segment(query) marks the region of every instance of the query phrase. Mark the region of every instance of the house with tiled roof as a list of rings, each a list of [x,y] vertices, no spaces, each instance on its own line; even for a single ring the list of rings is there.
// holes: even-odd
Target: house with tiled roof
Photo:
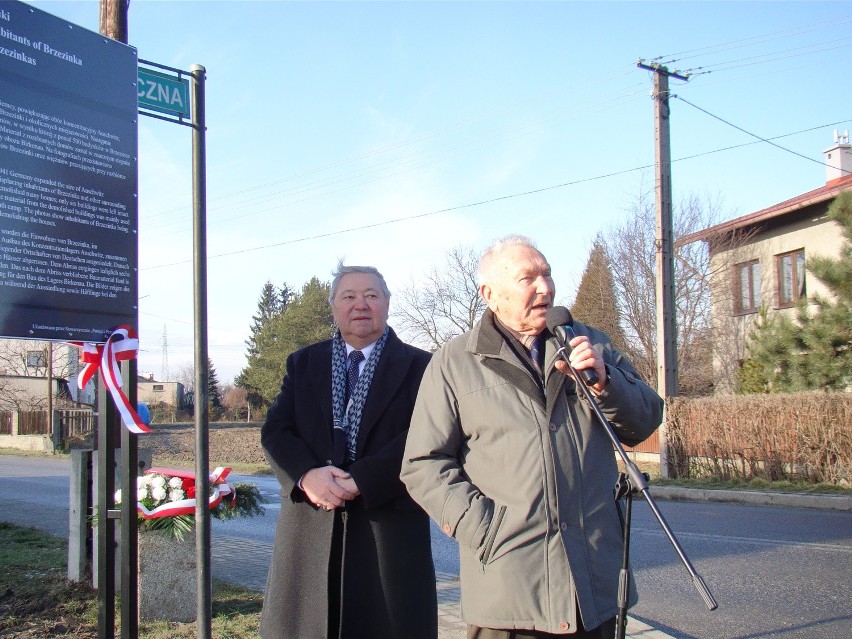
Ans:
[[[734,374],[744,358],[746,341],[762,307],[769,313],[793,313],[798,300],[811,298],[815,294],[830,296],[829,292],[817,278],[808,278],[805,269],[806,259],[815,255],[838,257],[844,240],[839,225],[827,217],[827,210],[839,193],[852,189],[852,151],[847,134],[835,136],[835,144],[825,151],[826,182],[823,186],[763,209],[680,238],[678,245],[699,241],[706,242],[709,250],[713,324],[715,337],[714,372],[717,392],[730,392],[733,388]]]

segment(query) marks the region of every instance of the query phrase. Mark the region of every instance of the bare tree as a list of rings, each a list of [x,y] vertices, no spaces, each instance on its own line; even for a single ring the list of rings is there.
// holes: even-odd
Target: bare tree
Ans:
[[[248,401],[248,391],[244,388],[236,387],[229,385],[224,389],[222,402],[226,409],[228,418],[233,421],[240,419],[245,415],[246,421],[250,421],[250,407]]]
[[[179,367],[174,375],[174,380],[182,385],[185,393],[189,393],[194,392],[195,384],[195,369],[193,364],[187,363],[183,363]]]
[[[410,285],[395,295],[392,316],[395,328],[413,343],[434,351],[450,339],[470,329],[483,313],[486,307],[479,294],[478,279],[478,255],[470,246],[459,246],[449,250],[444,268],[433,267],[419,284],[413,280]]]
[[[712,225],[721,215],[721,204],[716,200],[690,196],[677,206],[674,217],[675,255],[675,308],[678,337],[678,371],[680,392],[684,394],[706,394],[713,386],[713,329],[711,311],[710,266],[709,250],[705,243],[678,244],[677,239]],[[657,382],[656,358],[657,342],[656,316],[655,253],[656,217],[654,203],[649,193],[642,193],[632,207],[624,223],[612,229],[604,239],[612,268],[631,358],[642,376],[654,386]]]

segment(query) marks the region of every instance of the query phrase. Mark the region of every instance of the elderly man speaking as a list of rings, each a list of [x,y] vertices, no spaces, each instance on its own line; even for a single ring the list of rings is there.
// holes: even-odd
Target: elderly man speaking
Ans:
[[[498,241],[485,251],[479,264],[480,292],[489,309],[470,331],[450,341],[434,354],[421,383],[407,440],[401,476],[411,495],[445,531],[460,543],[462,611],[470,639],[508,639],[558,636],[608,638],[614,636],[619,571],[622,557],[622,534],[613,491],[618,472],[611,442],[585,399],[579,395],[567,364],[557,357],[558,345],[547,329],[545,317],[553,302],[555,291],[549,263],[528,238],[513,236]],[[599,381],[589,388],[619,439],[633,445],[649,437],[661,421],[663,402],[600,330],[575,323],[570,362],[576,370],[594,369]]]

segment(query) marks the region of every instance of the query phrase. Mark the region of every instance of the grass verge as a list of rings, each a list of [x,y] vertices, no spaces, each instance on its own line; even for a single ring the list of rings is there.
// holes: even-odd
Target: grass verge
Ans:
[[[25,639],[72,637],[79,639],[93,639],[97,638],[97,592],[86,585],[67,581],[67,541],[34,529],[0,522],[0,635]],[[255,639],[258,635],[262,597],[260,593],[214,580],[213,597],[212,636],[218,639]],[[143,639],[193,638],[197,636],[196,623],[158,622],[139,624],[139,637]],[[120,606],[116,603],[117,624],[120,618]],[[120,633],[117,625],[116,636]]]

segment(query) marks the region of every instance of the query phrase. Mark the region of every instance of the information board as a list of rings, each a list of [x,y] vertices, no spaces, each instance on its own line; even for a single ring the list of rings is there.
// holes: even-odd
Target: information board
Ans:
[[[0,336],[51,340],[103,342],[119,324],[137,325],[138,283],[137,56],[134,48],[60,19],[16,0],[0,3]]]

